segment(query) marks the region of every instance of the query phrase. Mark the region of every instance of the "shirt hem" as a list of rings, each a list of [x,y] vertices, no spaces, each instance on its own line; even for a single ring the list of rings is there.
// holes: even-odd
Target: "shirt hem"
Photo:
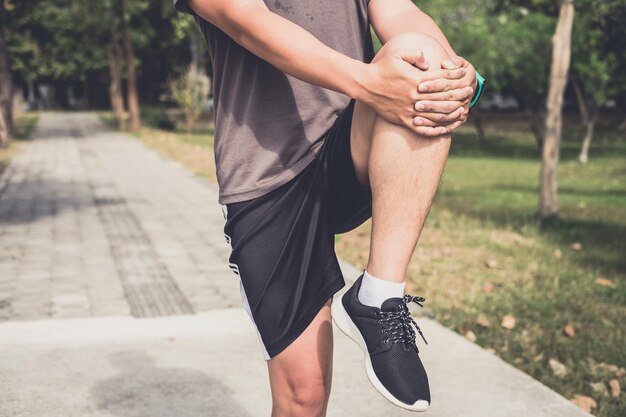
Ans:
[[[309,164],[313,162],[321,150],[322,146],[318,146],[316,150],[313,150],[288,169],[289,170],[272,179],[267,183],[262,186],[249,190],[239,192],[224,194],[220,192],[218,200],[219,204],[227,204],[240,202],[260,197],[287,183],[307,168]]]

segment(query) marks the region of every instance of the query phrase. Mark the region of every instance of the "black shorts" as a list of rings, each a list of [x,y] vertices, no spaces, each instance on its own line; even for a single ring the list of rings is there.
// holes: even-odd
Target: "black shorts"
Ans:
[[[255,199],[223,205],[225,222],[224,233],[232,248],[229,260],[230,267],[240,278],[244,306],[255,324],[263,346],[266,360],[282,351],[301,334],[328,300],[343,287],[344,281],[334,249],[334,235],[350,231],[371,217],[371,190],[361,185],[357,180],[350,150],[350,133],[354,103],[353,99],[325,135],[323,144],[315,159],[301,172],[287,183]]]

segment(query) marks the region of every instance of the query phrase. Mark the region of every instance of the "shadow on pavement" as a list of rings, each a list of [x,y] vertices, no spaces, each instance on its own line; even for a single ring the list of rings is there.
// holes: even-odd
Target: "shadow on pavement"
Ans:
[[[196,370],[175,368],[161,368],[156,365],[154,359],[144,352],[131,350],[113,353],[107,356],[112,365],[119,369],[119,373],[113,377],[101,381],[93,385],[90,391],[97,409],[106,411],[115,416],[126,417],[183,417],[208,416],[249,417],[248,413],[231,397],[232,391],[218,380]]]

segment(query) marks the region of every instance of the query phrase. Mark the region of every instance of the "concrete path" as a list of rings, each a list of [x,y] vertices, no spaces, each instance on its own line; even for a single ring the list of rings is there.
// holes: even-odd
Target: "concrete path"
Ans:
[[[43,114],[33,140],[26,144],[0,180],[0,321],[0,415],[29,417],[80,416],[160,417],[227,416],[269,416],[270,400],[265,366],[254,329],[240,306],[238,281],[226,265],[229,248],[222,235],[223,220],[215,187],[193,176],[179,165],[153,153],[132,137],[107,131],[92,114]],[[420,349],[432,380],[434,404],[428,414],[434,417],[588,416],[559,395],[460,336],[423,317],[419,321],[431,344]],[[387,403],[367,382],[359,349],[336,330],[334,384],[328,416],[402,416],[410,414]],[[343,263],[345,278],[354,279],[359,272]]]

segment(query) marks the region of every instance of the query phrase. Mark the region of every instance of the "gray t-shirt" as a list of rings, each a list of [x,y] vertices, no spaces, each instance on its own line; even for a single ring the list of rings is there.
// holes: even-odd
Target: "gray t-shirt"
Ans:
[[[213,66],[215,119],[215,155],[220,204],[243,201],[258,197],[286,183],[304,169],[312,161],[322,145],[324,133],[331,127],[335,119],[349,102],[350,98],[342,94],[306,83],[288,75],[240,46],[221,30],[193,13],[183,0],[173,0],[177,9],[194,15],[207,43]],[[331,48],[355,59],[368,63],[373,56],[367,9],[368,0],[264,0],[269,9],[305,29]],[[320,65],[312,61],[309,65]]]

